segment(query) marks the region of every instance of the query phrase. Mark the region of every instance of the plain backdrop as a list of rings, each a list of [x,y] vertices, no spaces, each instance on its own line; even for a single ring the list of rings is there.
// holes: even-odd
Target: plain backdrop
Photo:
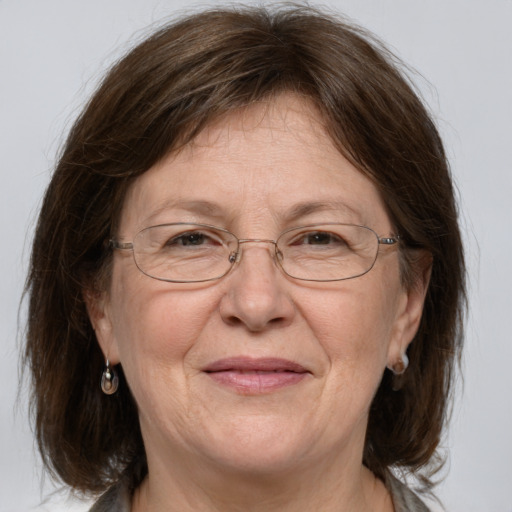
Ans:
[[[449,512],[512,512],[512,347],[509,324],[512,318],[512,242],[511,203],[512,189],[511,148],[512,92],[512,0],[331,0],[324,3],[374,31],[419,73],[414,77],[436,119],[446,144],[460,196],[461,220],[466,242],[470,279],[470,308],[463,366],[464,386],[459,382],[451,426],[443,445],[449,456],[444,479],[437,492]],[[0,512],[87,510],[87,505],[69,502],[43,477],[27,416],[27,388],[18,393],[18,380],[26,384],[27,376],[19,372],[19,342],[24,319],[22,310],[18,324],[18,311],[36,213],[63,136],[104,70],[154,25],[188,7],[186,0],[0,0],[0,235]]]

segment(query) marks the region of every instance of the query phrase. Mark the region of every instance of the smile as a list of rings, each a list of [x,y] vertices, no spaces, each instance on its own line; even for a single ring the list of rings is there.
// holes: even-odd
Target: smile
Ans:
[[[218,384],[232,389],[242,394],[265,394],[286,387],[297,384],[303,380],[310,372],[299,364],[286,360],[274,358],[266,358],[256,359],[244,357],[238,357],[219,360],[207,366],[203,371]]]

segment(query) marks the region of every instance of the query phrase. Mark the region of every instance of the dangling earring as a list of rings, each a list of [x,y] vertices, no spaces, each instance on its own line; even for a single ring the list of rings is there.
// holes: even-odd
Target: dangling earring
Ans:
[[[101,388],[103,392],[107,395],[111,395],[117,391],[119,385],[119,381],[117,373],[115,369],[110,367],[109,361],[107,358],[105,368],[102,374],[101,383]]]
[[[392,371],[394,375],[402,375],[407,369],[409,365],[409,361],[408,357],[406,353],[402,354],[400,359],[390,366],[387,367]]]

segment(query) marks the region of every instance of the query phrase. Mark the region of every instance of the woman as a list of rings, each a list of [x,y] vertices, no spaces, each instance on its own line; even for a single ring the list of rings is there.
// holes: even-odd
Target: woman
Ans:
[[[71,488],[90,494],[104,493],[92,510],[141,511],[322,510],[387,511],[428,510],[415,494],[393,476],[392,470],[411,472],[425,481],[440,463],[436,452],[445,417],[454,361],[460,351],[464,277],[463,255],[450,176],[441,141],[430,117],[387,51],[362,30],[309,8],[288,7],[275,10],[244,8],[208,11],[168,25],[133,50],[111,70],[72,129],[44,199],[35,237],[27,288],[30,300],[26,355],[32,370],[39,446],[46,466]]]

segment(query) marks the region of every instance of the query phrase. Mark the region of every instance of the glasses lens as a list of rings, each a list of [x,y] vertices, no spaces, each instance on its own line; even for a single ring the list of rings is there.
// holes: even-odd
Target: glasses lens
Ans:
[[[317,281],[333,281],[353,278],[364,274],[370,270],[374,264],[377,256],[379,243],[376,233],[369,228],[362,226],[332,223],[295,228],[288,230],[281,235],[277,242],[278,248],[282,255],[279,261],[283,269],[289,276],[299,279]]]
[[[227,231],[209,225],[177,223],[155,226],[144,229],[134,238],[134,256],[136,264],[141,271],[151,277],[162,280],[177,282],[196,282],[216,279],[226,274],[231,267],[232,263],[230,257],[237,249],[238,242],[235,236]]]

